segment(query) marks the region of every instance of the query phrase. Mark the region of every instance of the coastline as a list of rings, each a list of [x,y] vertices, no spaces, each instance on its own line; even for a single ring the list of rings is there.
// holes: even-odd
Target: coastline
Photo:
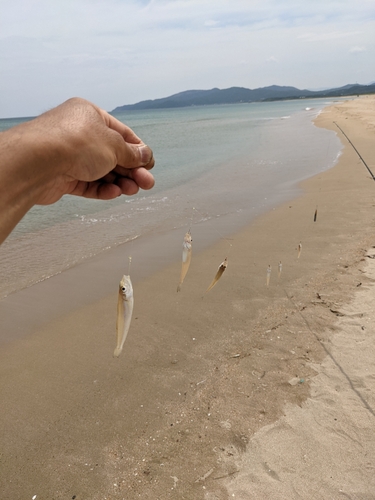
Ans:
[[[374,294],[363,267],[366,252],[373,242],[373,182],[353,149],[342,139],[345,147],[338,163],[333,168],[302,183],[303,195],[259,217],[248,227],[233,236],[195,254],[181,293],[175,294],[181,263],[166,267],[137,283],[134,317],[123,355],[117,360],[113,359],[116,293],[90,300],[81,307],[68,310],[39,328],[37,332],[5,346],[0,351],[2,374],[3,427],[6,431],[3,448],[1,489],[7,497],[68,498],[177,498],[226,499],[231,488],[236,498],[249,498],[255,482],[262,485],[261,476],[250,478],[245,474],[248,454],[252,449],[253,437],[266,426],[274,425],[285,413],[285,407],[304,407],[310,398],[318,366],[325,361],[333,333],[338,329],[336,312],[351,301],[360,287]],[[374,98],[364,98],[332,106],[321,113],[315,124],[337,131],[331,121],[347,118],[348,134],[365,158],[374,164],[373,142],[374,126],[359,105],[364,102],[374,104]],[[40,313],[40,297],[35,286],[35,301],[25,313],[15,302],[13,314],[26,315],[25,324],[32,326],[32,317]],[[263,476],[272,480],[263,495],[281,491],[282,473],[269,465],[272,475],[263,468]],[[229,265],[219,284],[208,294],[204,293],[218,266],[228,254]],[[78,266],[62,277],[60,293],[69,294]],[[365,468],[360,479],[370,485],[371,470]],[[270,286],[266,288],[266,270],[270,263],[272,267]],[[283,266],[281,278],[277,283],[277,265],[281,259]],[[297,245],[302,241],[302,256],[297,260]],[[79,293],[84,294],[85,282],[82,276]],[[289,384],[293,378],[303,379],[303,383]],[[99,260],[91,267],[96,273]],[[317,209],[317,221],[312,220]]]

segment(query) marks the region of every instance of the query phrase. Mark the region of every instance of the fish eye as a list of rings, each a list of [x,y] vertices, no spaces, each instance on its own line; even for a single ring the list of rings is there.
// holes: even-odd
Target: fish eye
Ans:
[[[121,287],[122,291],[125,292],[126,292],[126,287]]]

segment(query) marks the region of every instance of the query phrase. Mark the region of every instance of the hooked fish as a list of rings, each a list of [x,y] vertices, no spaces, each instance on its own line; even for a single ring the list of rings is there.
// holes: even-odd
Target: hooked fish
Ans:
[[[121,354],[129,329],[132,317],[133,307],[134,303],[132,282],[131,281],[130,276],[124,275],[121,280],[119,286],[117,313],[117,321],[116,325],[117,335],[117,345],[113,355],[117,357]]]
[[[282,271],[282,262],[280,261],[278,265],[278,279],[280,279]]]
[[[301,241],[298,245],[298,254],[297,258],[299,259],[301,254],[302,249],[302,245]]]
[[[209,286],[206,291],[206,293],[212,289],[216,284],[217,282],[221,277],[227,267],[228,263],[228,260],[226,256],[224,260],[222,263],[221,263],[215,276],[213,280]]]
[[[269,265],[267,269],[266,283],[267,287],[269,286],[271,274],[271,265]]]
[[[182,262],[182,266],[181,270],[180,281],[177,288],[177,292],[181,291],[181,286],[184,280],[189,268],[191,260],[192,250],[192,239],[190,231],[190,229],[185,235],[183,243]]]

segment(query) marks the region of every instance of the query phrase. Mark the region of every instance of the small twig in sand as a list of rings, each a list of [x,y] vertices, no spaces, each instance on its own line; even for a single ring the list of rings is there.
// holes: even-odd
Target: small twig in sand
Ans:
[[[197,386],[206,382],[207,379],[203,379],[205,380],[201,380],[201,381],[196,383]]]
[[[240,472],[239,470],[234,470],[236,471],[233,471],[227,474],[222,476],[212,478],[215,480],[223,479],[229,477],[234,474]]]
[[[211,469],[206,473],[202,476],[198,478],[195,482],[196,483],[206,480],[214,471],[213,467],[212,469]]]

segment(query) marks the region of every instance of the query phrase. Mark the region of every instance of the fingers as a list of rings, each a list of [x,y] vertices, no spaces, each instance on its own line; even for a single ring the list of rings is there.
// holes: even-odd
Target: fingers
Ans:
[[[120,134],[127,143],[135,144],[139,144],[143,141],[136,135],[132,129],[121,122],[105,111],[99,108],[97,108],[105,123],[109,128],[115,131]]]
[[[112,183],[102,182],[101,181],[89,182],[80,181],[73,186],[68,192],[72,195],[101,200],[110,200],[118,197],[123,194],[130,196],[136,194],[140,187],[131,179],[121,179],[120,185]]]
[[[139,188],[146,190],[151,189],[154,185],[154,178],[150,172],[144,168],[140,167],[128,171],[128,177],[120,177],[113,172],[108,174],[100,180],[92,182],[88,182],[80,181],[73,184],[71,189],[68,190],[69,194],[91,198],[106,200],[114,199],[122,194],[130,196],[136,194],[139,190]]]
[[[127,143],[119,134],[112,130],[113,146],[116,159],[116,165],[128,169],[140,167],[145,167],[150,170],[154,165],[153,152],[148,146],[141,142],[138,144]]]
[[[131,180],[140,188],[144,190],[149,190],[154,186],[155,182],[153,175],[145,168],[142,167],[129,170],[127,177],[121,177],[115,182],[122,190],[123,194],[129,194],[124,191],[129,187],[127,181]]]
[[[102,183],[114,184],[120,187],[123,194],[129,194],[127,191],[130,185],[128,181],[131,180],[133,185],[135,183],[138,187],[145,190],[149,190],[154,186],[155,182],[153,175],[149,171],[143,167],[136,168],[131,170],[123,169],[121,166],[122,170],[120,175],[113,171],[108,174],[101,179]]]

